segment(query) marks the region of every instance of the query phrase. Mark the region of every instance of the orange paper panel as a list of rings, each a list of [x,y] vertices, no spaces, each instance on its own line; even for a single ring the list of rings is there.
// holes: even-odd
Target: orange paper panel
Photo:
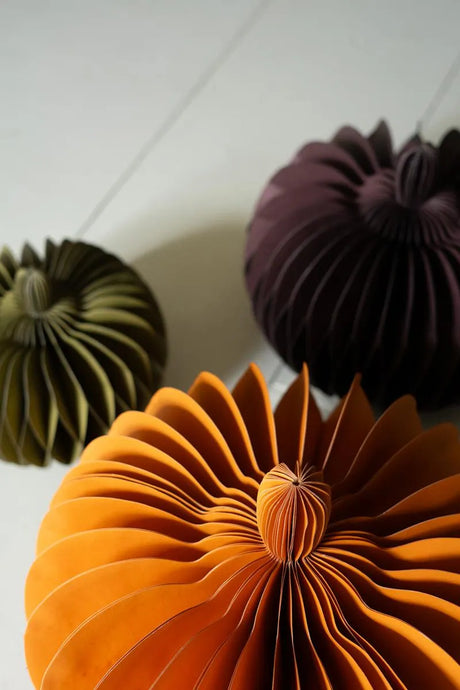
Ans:
[[[114,423],[108,435],[93,441],[62,483],[40,528],[36,561],[31,568],[26,585],[27,616],[26,655],[34,685],[42,690],[171,690],[308,690],[460,690],[460,443],[454,428],[445,424],[424,433],[410,397],[394,403],[376,422],[357,378],[348,396],[324,423],[308,390],[308,373],[304,369],[272,414],[267,389],[260,372],[253,365],[231,393],[211,374],[200,375],[188,394],[165,388],[155,395],[146,412],[125,412]]]

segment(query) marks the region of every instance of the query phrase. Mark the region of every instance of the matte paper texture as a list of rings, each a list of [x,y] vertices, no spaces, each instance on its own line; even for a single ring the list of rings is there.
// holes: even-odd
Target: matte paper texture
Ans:
[[[423,432],[412,397],[405,397],[394,403],[377,421],[356,379],[345,399],[327,421],[322,421],[309,391],[307,369],[303,369],[272,415],[266,386],[258,369],[252,365],[231,394],[215,376],[201,373],[188,394],[166,387],[155,394],[145,412],[126,412],[117,419],[108,435],[92,442],[61,485],[41,526],[36,557],[26,585],[27,628],[25,642],[28,667],[36,688],[88,690],[152,689],[315,690],[460,689],[460,510],[460,446],[456,429],[446,424]]]
[[[159,308],[147,287],[133,270],[100,248],[80,242],[64,241],[60,246],[47,241],[45,258],[41,258],[26,244],[19,262],[5,247],[0,255],[0,388],[2,392],[0,411],[0,457],[18,463],[46,464],[52,458],[68,463],[77,457],[86,443],[107,430],[116,416],[124,410],[144,407],[159,384],[166,354],[164,327]]]
[[[274,175],[261,196],[249,229],[246,254],[246,279],[256,318],[271,343],[287,363],[298,371],[305,360],[309,366],[313,383],[328,393],[345,394],[356,372],[362,372],[362,385],[370,399],[384,406],[406,392],[414,394],[420,406],[434,408],[460,400],[460,132],[450,131],[437,148],[415,136],[397,153],[393,152],[389,130],[384,122],[367,138],[349,126],[341,129],[329,143],[311,143],[302,148],[290,163]]]

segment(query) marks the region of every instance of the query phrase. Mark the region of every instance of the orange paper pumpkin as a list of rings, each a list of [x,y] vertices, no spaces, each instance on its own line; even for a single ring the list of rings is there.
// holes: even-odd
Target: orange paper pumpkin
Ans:
[[[307,369],[303,370],[272,414],[265,382],[253,365],[230,394],[220,381],[208,373],[201,374],[187,394],[166,387],[155,394],[145,412],[125,412],[115,421],[108,435],[92,442],[63,482],[40,529],[37,556],[28,576],[26,591],[28,623],[25,642],[28,666],[35,686],[46,690],[172,690],[342,689],[355,690],[451,690],[460,688],[460,446],[456,429],[447,424],[423,432],[411,396],[398,400],[376,421],[357,380],[336,411],[324,423],[309,392]]]

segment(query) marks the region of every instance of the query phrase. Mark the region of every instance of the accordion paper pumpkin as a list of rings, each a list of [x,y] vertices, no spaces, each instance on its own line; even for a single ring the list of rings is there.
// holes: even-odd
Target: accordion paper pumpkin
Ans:
[[[40,528],[37,553],[26,584],[27,630],[25,640],[27,662],[35,687],[44,690],[138,690],[179,688],[183,690],[329,690],[451,690],[460,688],[460,448],[457,430],[448,423],[423,432],[412,397],[398,399],[377,421],[356,379],[346,397],[328,420],[323,422],[309,390],[308,374],[305,367],[272,414],[267,389],[259,370],[252,365],[231,394],[218,378],[204,372],[187,393],[165,387],[155,394],[145,412],[125,412],[115,421],[108,435],[93,441],[62,483]]]
[[[46,464],[51,457],[66,463],[77,457],[87,441],[107,431],[115,417],[124,410],[144,407],[159,384],[166,353],[165,335],[161,314],[152,294],[134,271],[112,255],[95,246],[66,240],[59,246],[48,240],[44,259],[40,258],[30,246],[26,245],[18,262],[6,247],[0,254],[0,387],[3,395],[0,413],[0,457],[18,463]]]
[[[330,142],[306,144],[289,164],[275,174],[263,192],[250,225],[246,253],[246,279],[256,318],[269,340],[286,362],[299,371],[305,360],[309,366],[313,384],[330,393],[345,394],[357,370],[363,373],[362,385],[369,398],[384,406],[406,392],[414,394],[420,406],[433,408],[460,401],[460,131],[450,131],[437,148],[414,136],[395,154],[387,125],[383,121],[368,138],[349,126],[341,129]]]

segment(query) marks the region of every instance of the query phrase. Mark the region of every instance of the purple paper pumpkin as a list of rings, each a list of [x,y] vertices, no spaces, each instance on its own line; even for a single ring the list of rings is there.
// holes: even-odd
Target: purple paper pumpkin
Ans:
[[[362,385],[371,399],[383,405],[405,393],[414,393],[421,407],[433,408],[460,400],[460,131],[450,131],[437,148],[414,135],[395,155],[388,126],[383,121],[368,138],[349,126],[341,129],[330,142],[306,144],[288,165],[276,173],[263,192],[250,224],[246,252],[246,278],[255,316],[273,346],[287,363],[298,371],[305,360],[309,366],[313,384],[330,393],[345,394],[356,371],[363,373]]]

